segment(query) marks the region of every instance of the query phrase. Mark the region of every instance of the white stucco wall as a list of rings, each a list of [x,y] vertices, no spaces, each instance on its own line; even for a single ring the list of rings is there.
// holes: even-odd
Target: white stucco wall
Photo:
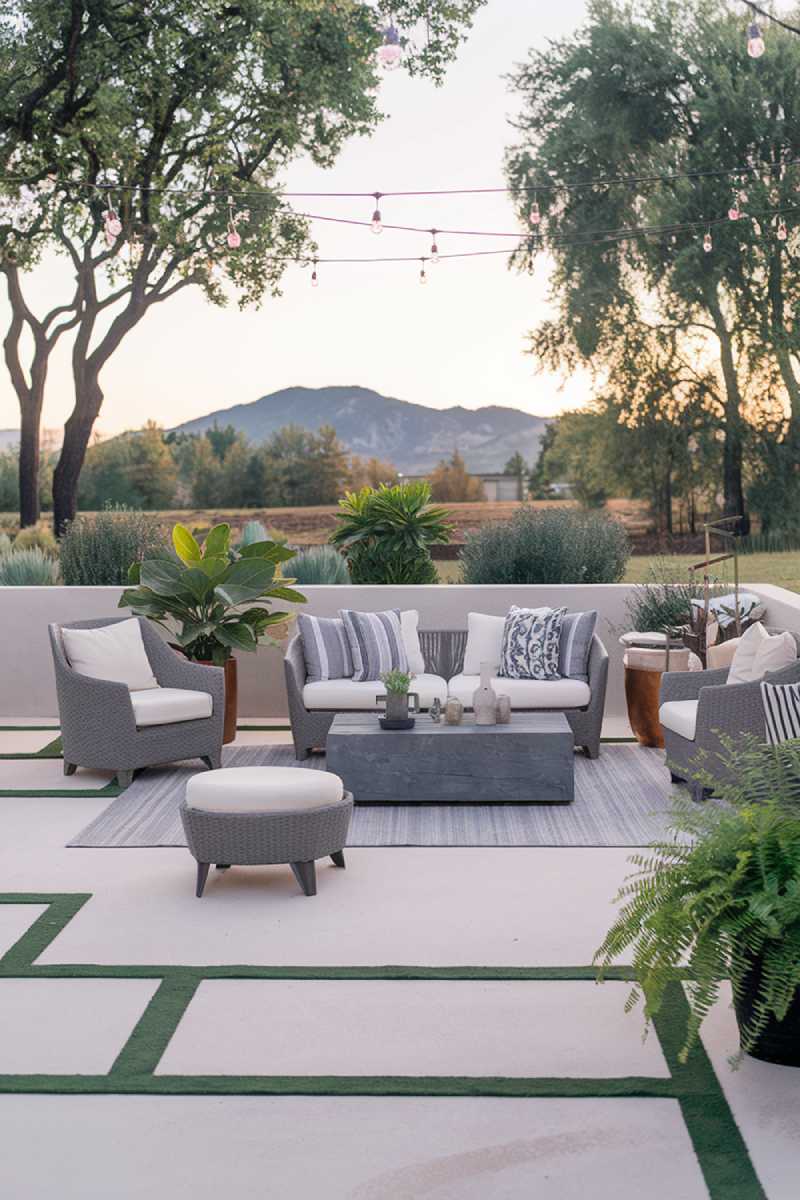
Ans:
[[[304,610],[322,616],[333,616],[342,606],[369,611],[390,607],[419,609],[421,628],[464,628],[469,610],[504,615],[511,604],[565,606],[571,611],[595,608],[599,611],[598,632],[611,655],[606,713],[611,717],[625,714],[621,653],[617,633],[626,629],[626,601],[632,589],[631,584],[608,585],[494,586],[441,585],[422,587],[308,587],[303,589],[309,601]],[[48,623],[116,615],[121,588],[5,588],[0,590],[0,717],[55,716],[57,708],[47,629]],[[266,647],[254,655],[239,654],[239,716],[283,716],[287,712],[281,654]],[[767,607],[767,623],[800,632],[800,595],[772,585],[746,585],[763,597]]]

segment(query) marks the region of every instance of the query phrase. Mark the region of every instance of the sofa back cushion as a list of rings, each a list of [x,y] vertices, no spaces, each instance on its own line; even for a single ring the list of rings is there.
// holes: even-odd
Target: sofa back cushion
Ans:
[[[766,673],[782,669],[797,659],[797,647],[793,635],[788,632],[770,635],[759,621],[746,630],[739,640],[730,667],[726,683],[731,684],[761,681]]]
[[[491,663],[494,671],[499,670],[501,660],[503,637],[506,617],[470,612],[467,618],[467,641],[464,655],[463,674],[472,676],[480,673],[482,663]]]
[[[357,682],[380,679],[385,672],[395,669],[406,672],[410,669],[402,632],[399,609],[373,613],[366,613],[343,609],[340,613],[347,635],[353,663],[353,679]]]
[[[415,675],[425,674],[425,663],[420,643],[418,627],[419,621],[419,614],[417,610],[406,610],[400,612],[400,618],[403,641],[408,661],[408,670]]]
[[[584,612],[574,613],[565,613],[561,625],[559,664],[559,673],[562,677],[587,681],[590,653],[598,616],[597,609]]]
[[[300,613],[298,617],[299,632],[302,638],[307,677],[308,682],[318,682],[346,678],[353,676],[353,662],[348,638],[342,618],[322,618]]]
[[[61,628],[61,635],[65,653],[71,667],[77,673],[98,679],[126,684],[130,691],[148,690],[159,687],[146,653],[138,618],[130,618],[106,626],[89,629]]]
[[[511,679],[552,680],[560,678],[559,665],[561,626],[565,609],[529,609],[512,606],[505,621],[499,675]]]

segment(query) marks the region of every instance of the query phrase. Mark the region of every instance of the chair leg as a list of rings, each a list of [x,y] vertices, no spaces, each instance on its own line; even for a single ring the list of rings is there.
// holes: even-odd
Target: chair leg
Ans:
[[[197,898],[202,897],[209,870],[210,864],[206,862],[197,862],[197,873],[196,894]]]
[[[316,895],[316,879],[315,864],[314,860],[292,862],[290,865],[297,881],[306,896],[312,896]]]
[[[584,746],[584,752],[589,759],[595,759],[599,758],[600,752],[600,745],[598,741]]]
[[[341,868],[345,868],[345,859],[343,849],[332,853],[330,856],[335,866]]]
[[[74,775],[77,769],[77,764],[71,763],[64,760],[63,765],[63,772],[65,776],[69,776]]]
[[[696,803],[700,803],[704,802],[710,793],[708,789],[697,783],[693,782],[689,784],[689,788],[692,801]]]
[[[118,785],[121,789],[125,789],[130,786],[133,781],[134,775],[134,770],[118,770],[116,776]]]
[[[222,871],[230,869],[230,864],[226,864],[218,863],[215,870]]]
[[[219,769],[221,766],[221,753],[214,755],[207,755],[201,756],[201,760],[208,769],[211,770]]]
[[[684,778],[672,771],[670,771],[670,775],[671,783],[676,784],[680,784],[685,782]]]

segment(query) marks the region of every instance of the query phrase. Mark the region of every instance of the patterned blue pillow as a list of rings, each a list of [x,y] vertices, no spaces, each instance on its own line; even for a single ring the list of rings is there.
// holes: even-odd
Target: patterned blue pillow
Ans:
[[[559,670],[561,627],[566,609],[525,609],[512,606],[506,619],[504,629],[499,676],[516,679],[550,680],[561,678]]]

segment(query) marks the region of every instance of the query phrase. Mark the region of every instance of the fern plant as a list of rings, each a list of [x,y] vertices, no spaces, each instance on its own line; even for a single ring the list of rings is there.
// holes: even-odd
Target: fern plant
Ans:
[[[684,1062],[703,1021],[718,997],[722,980],[731,979],[735,1002],[744,1010],[747,992],[756,986],[750,1016],[740,1028],[741,1051],[752,1051],[769,1024],[784,1019],[800,988],[800,754],[797,744],[773,748],[750,742],[735,752],[729,746],[726,763],[733,783],[715,785],[718,799],[701,806],[686,801],[676,804],[671,826],[672,838],[629,860],[639,869],[627,879],[616,899],[621,905],[617,918],[595,956],[600,978],[608,966],[631,951],[636,982],[625,1005],[628,1012],[642,999],[647,1024],[661,1007],[666,986],[675,979],[686,978],[689,1019],[681,1057]]]

